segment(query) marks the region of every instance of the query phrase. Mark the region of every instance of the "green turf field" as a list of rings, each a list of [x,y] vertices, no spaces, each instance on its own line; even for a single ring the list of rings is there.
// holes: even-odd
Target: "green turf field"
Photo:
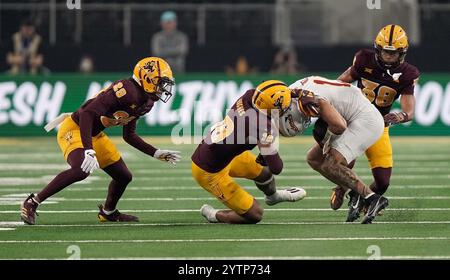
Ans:
[[[395,166],[391,186],[387,194],[391,206],[371,225],[345,224],[346,209],[336,212],[329,209],[328,199],[332,185],[307,166],[304,157],[313,140],[307,136],[281,143],[281,153],[285,163],[283,174],[277,177],[278,186],[303,186],[308,193],[307,199],[294,203],[286,203],[271,207],[266,206],[263,221],[257,225],[241,225],[207,224],[198,211],[203,203],[208,203],[219,208],[223,206],[193,182],[190,173],[190,157],[195,145],[170,146],[168,139],[148,139],[158,147],[182,150],[183,161],[175,167],[150,158],[117,140],[119,148],[134,177],[119,205],[119,209],[139,216],[142,222],[134,224],[98,224],[96,216],[98,202],[103,204],[109,180],[100,170],[83,182],[70,186],[40,206],[36,227],[19,224],[19,204],[29,192],[37,192],[55,175],[66,167],[54,138],[0,139],[0,259],[33,258],[98,258],[152,258],[163,259],[194,258],[217,259],[272,259],[276,258],[287,259],[360,259],[377,258],[377,251],[382,258],[397,259],[450,258],[450,138],[393,138]],[[371,183],[371,174],[366,159],[362,156],[357,163],[356,171],[366,183]],[[238,180],[262,202],[262,195],[250,181]]]

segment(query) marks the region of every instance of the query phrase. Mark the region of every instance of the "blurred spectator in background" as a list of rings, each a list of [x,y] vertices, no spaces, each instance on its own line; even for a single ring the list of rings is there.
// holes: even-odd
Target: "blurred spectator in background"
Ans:
[[[175,74],[182,73],[185,71],[185,58],[188,52],[189,45],[188,38],[183,32],[177,30],[177,15],[172,11],[166,11],[162,14],[160,19],[162,30],[153,35],[151,42],[152,54],[154,56],[160,57],[166,60]]]
[[[241,56],[238,57],[234,67],[229,67],[229,65],[226,69],[226,73],[229,74],[245,75],[246,74],[255,73],[257,72],[257,68],[253,67],[254,68],[251,68],[246,57],[241,55]]]
[[[28,73],[35,74],[49,71],[43,67],[43,56],[40,52],[41,36],[36,33],[34,24],[28,20],[22,23],[19,31],[13,34],[12,39],[12,50],[7,55],[7,63],[11,66],[10,71],[11,74],[21,74]]]
[[[89,55],[83,55],[80,61],[79,67],[79,71],[82,73],[87,74],[94,72],[94,63],[92,57]]]
[[[270,71],[273,74],[297,74],[299,71],[299,64],[297,58],[297,54],[295,48],[292,43],[287,43],[281,47],[275,55],[272,67]]]

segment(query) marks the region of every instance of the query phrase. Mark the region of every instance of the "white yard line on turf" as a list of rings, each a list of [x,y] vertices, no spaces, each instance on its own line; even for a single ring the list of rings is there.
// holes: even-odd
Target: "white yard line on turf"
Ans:
[[[441,172],[449,172],[449,167],[448,166],[444,167],[397,167],[395,168],[397,172],[403,174],[411,172],[412,174],[423,173],[427,173],[434,172],[432,173]],[[144,169],[139,169],[131,171],[135,174],[160,174],[163,172],[173,174],[188,174],[192,171],[184,169],[155,168],[150,169],[146,168]],[[316,171],[312,169],[304,169],[285,167],[287,168],[283,168],[283,175],[290,173],[299,174],[316,174]],[[355,168],[354,171],[359,174],[372,174],[370,168]]]
[[[127,239],[115,240],[96,239],[90,240],[0,240],[0,244],[11,244],[44,243],[197,243],[220,242],[274,242],[297,241],[361,241],[398,240],[450,240],[450,237],[416,237],[411,237],[322,237],[300,238],[228,238],[206,239],[135,239],[125,240]]]
[[[193,186],[192,184],[188,185],[183,185],[181,184],[176,186],[172,185],[162,187],[154,186],[145,186],[135,187],[133,186],[127,187],[126,191],[156,191],[179,190],[204,190],[199,186]],[[440,184],[438,185],[428,185],[392,186],[391,189],[395,190],[400,189],[404,190],[413,189],[450,189],[450,185],[444,185]],[[106,185],[105,186],[93,187],[69,187],[63,190],[65,191],[81,192],[84,191],[105,191]],[[28,191],[31,188],[28,186],[18,186],[14,188],[6,188],[0,187],[0,192],[14,192],[21,191],[20,188],[23,187]],[[307,190],[314,189],[326,189],[331,190],[332,188],[331,183],[330,185],[308,186],[300,186]],[[255,190],[258,188],[254,186],[242,186],[246,189]]]
[[[368,259],[368,255],[364,255],[360,256],[243,256],[235,257],[237,256],[219,257],[158,257],[145,257],[101,258],[80,258],[83,260],[231,260],[229,261],[238,260],[361,260]],[[413,255],[400,255],[398,256],[380,256],[380,260],[431,260],[450,259],[450,255],[433,255],[429,256]],[[0,259],[3,260],[66,260],[67,258],[60,259],[44,258],[16,258],[14,259]]]
[[[122,212],[143,213],[176,213],[199,212],[199,209],[128,209],[126,210],[121,210]],[[281,208],[277,209],[266,209],[263,211],[272,212],[291,212],[314,211],[334,211],[329,208]],[[98,213],[98,210],[40,210],[39,213],[56,214],[66,214],[89,213]],[[450,211],[450,208],[388,208],[389,211]],[[20,210],[1,210],[0,214],[16,214],[20,212]],[[346,209],[339,209],[338,211],[349,211]]]
[[[189,201],[216,201],[217,199],[213,197],[140,197],[138,198],[121,198],[121,201],[166,201],[170,202]],[[105,197],[93,198],[71,198],[57,197],[44,202],[44,204],[62,202],[82,202],[99,201],[103,201]],[[11,205],[20,204],[27,195],[28,194],[11,194],[8,196],[0,196],[0,205]],[[424,196],[420,197],[394,196],[388,196],[389,199],[394,200],[450,200],[450,196]],[[304,198],[307,200],[329,200],[329,196],[313,196]],[[259,200],[263,200],[265,197],[254,197]]]
[[[54,178],[51,176],[47,175],[40,178],[14,177],[6,177],[0,178],[0,186],[32,185],[45,184]],[[166,176],[136,176],[132,179],[135,181],[150,181],[154,182],[161,181],[161,182],[168,181],[190,181],[194,182],[192,176]],[[399,179],[404,180],[433,179],[450,179],[450,174],[434,174],[430,175],[424,174],[419,175],[394,175],[393,180]],[[282,180],[316,180],[321,179],[325,180],[325,178],[320,175],[287,175],[285,176],[281,175],[276,178],[277,181]],[[369,175],[360,175],[359,177],[365,180],[369,180],[373,179],[373,175],[367,174]],[[81,181],[81,183],[85,183],[87,181],[93,179],[89,177],[85,180]],[[109,180],[106,176],[105,180]],[[96,176],[91,176],[94,177],[101,178]],[[160,175],[162,172],[159,172]]]
[[[100,223],[92,224],[38,224],[33,226],[33,228],[38,227],[48,228],[81,227],[148,227],[153,226],[158,227],[165,226],[169,227],[184,226],[220,226],[220,224],[206,223],[208,222],[191,223],[188,222],[184,223],[106,223],[98,224]],[[279,226],[288,225],[286,226],[295,225],[349,225],[347,226],[355,225],[359,225],[359,223],[333,222],[263,222],[258,225],[275,225]],[[427,224],[431,225],[434,224],[438,225],[445,224],[450,224],[450,221],[384,221],[378,222],[376,221],[372,224],[386,224],[390,225],[411,224]],[[11,228],[23,226],[27,226],[22,222],[0,222],[5,224],[3,225],[0,224],[0,228]]]
[[[392,180],[399,179],[406,180],[429,179],[450,179],[450,174],[435,174],[433,175],[397,175],[393,176]],[[136,176],[135,181],[152,181],[154,182],[159,180],[162,181],[193,180],[192,176],[176,176],[172,177],[164,176],[156,176],[144,177]],[[282,176],[277,176],[276,180],[309,180],[326,179],[320,175],[308,175],[290,176],[286,176],[280,175]],[[373,179],[373,175],[361,175],[360,178],[365,179]]]

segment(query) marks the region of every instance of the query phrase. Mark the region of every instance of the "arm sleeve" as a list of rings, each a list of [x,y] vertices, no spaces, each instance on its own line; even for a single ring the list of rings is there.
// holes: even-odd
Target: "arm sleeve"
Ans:
[[[406,86],[401,92],[402,95],[413,95],[415,86],[419,79],[420,74],[418,70],[416,69],[414,69],[411,75],[411,79],[410,80]]]
[[[92,131],[93,123],[95,116],[95,114],[91,111],[84,111],[84,110],[79,113],[79,119],[80,133],[83,146],[86,149],[93,149],[92,140]]]
[[[137,119],[131,120],[128,124],[123,127],[123,139],[129,144],[140,151],[148,155],[153,156],[154,156],[155,152],[157,149],[151,145],[147,143],[140,137],[136,134],[136,129]]]
[[[106,114],[108,111],[117,107],[118,101],[114,94],[109,91],[102,93],[96,97],[90,102],[87,105],[83,106],[79,113],[79,122],[81,138],[84,149],[92,149],[92,132],[94,120]]]

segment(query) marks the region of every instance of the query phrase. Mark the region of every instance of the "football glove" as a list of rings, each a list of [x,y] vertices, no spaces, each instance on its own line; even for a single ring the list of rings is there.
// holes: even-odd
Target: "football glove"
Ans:
[[[402,111],[403,112],[391,112],[385,115],[384,118],[384,122],[388,125],[393,125],[401,123],[408,121],[408,115],[407,113]]]
[[[97,160],[95,151],[92,149],[88,149],[84,151],[84,159],[81,165],[81,168],[83,172],[88,173],[92,173],[94,170],[99,168],[99,164]]]
[[[181,158],[180,151],[165,150],[161,150],[159,149],[155,151],[154,158],[159,159],[159,160],[169,162],[175,165],[176,163],[180,161]]]

